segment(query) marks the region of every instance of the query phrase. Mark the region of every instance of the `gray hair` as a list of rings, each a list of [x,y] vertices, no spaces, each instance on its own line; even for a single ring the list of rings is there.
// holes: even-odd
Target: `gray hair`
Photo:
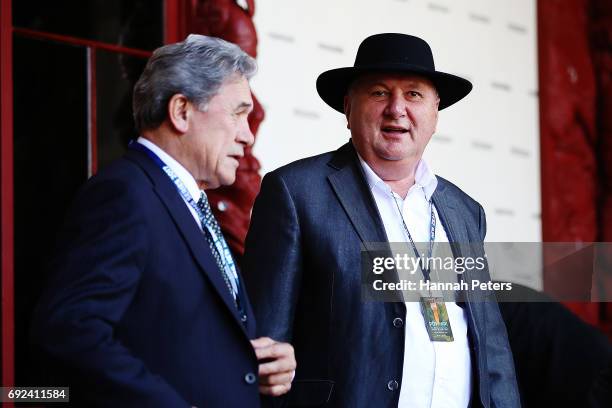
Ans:
[[[207,104],[216,94],[226,79],[236,74],[241,75],[249,79],[255,74],[257,67],[255,60],[236,45],[215,37],[191,34],[182,42],[163,46],[155,50],[148,61],[144,70],[134,87],[133,96],[133,115],[136,129],[139,133],[144,130],[157,128],[167,118],[167,106],[171,97],[176,94],[182,94],[190,101],[197,105],[199,110],[206,110]]]

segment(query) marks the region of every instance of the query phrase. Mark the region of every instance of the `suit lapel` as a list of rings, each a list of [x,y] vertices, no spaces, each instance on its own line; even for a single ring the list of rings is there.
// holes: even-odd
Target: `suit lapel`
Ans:
[[[381,217],[352,144],[349,142],[336,151],[328,165],[338,170],[327,177],[340,203],[360,238],[363,248],[371,254],[377,252],[379,256],[382,249],[388,257],[392,256],[391,250]],[[397,313],[405,313],[405,307],[401,293],[397,293],[393,307]],[[385,280],[391,282],[399,282],[398,272],[394,269],[380,276]]]
[[[329,165],[339,171],[329,175],[328,179],[339,201],[367,250],[373,250],[367,247],[373,242],[384,242],[388,241],[384,227],[373,197],[360,167],[352,143],[347,143],[336,152]]]
[[[466,229],[463,220],[456,215],[456,209],[452,200],[446,193],[446,186],[443,182],[439,182],[437,187],[432,196],[432,199],[444,228],[451,243],[463,243],[468,242],[467,230]],[[458,252],[455,256],[461,256]]]
[[[467,228],[463,219],[457,215],[457,211],[453,201],[453,197],[448,194],[444,181],[440,181],[432,197],[433,202],[440,218],[442,224],[445,229],[451,249],[454,257],[460,257],[464,255],[472,256],[472,254],[462,254],[461,245],[469,245],[469,237],[467,233]],[[477,303],[471,302],[470,290],[464,291],[467,302],[457,302],[462,306],[466,306],[468,313],[468,321],[475,344],[475,351],[480,343],[480,337],[474,313],[474,307],[480,307]],[[467,271],[458,279],[470,283],[472,279],[470,278],[471,272]]]
[[[236,306],[213,256],[204,235],[197,225],[191,213],[182,199],[172,181],[153,161],[140,151],[129,150],[126,157],[141,167],[153,182],[155,192],[163,202],[190,250],[205,277],[211,282],[217,293],[221,298],[238,324],[248,337],[244,326],[240,320]]]

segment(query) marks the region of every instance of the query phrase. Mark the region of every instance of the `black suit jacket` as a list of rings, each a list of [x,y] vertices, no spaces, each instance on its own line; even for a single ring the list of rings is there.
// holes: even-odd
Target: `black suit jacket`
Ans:
[[[259,407],[258,387],[251,374],[257,374],[258,364],[249,339],[255,336],[255,320],[247,300],[247,327],[241,323],[232,299],[201,231],[171,180],[146,154],[131,149],[125,156],[89,180],[77,197],[59,240],[59,247],[51,268],[49,285],[35,313],[32,329],[32,339],[38,354],[47,361],[46,370],[55,383],[71,386],[71,400],[84,406],[185,407]]]

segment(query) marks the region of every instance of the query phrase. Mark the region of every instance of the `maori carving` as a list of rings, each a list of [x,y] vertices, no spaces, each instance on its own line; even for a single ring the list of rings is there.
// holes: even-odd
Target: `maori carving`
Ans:
[[[569,0],[563,1],[538,1],[538,37],[539,41],[541,157],[542,175],[542,213],[543,237],[545,242],[592,242],[597,240],[598,232],[597,222],[598,172],[596,148],[598,141],[595,124],[596,112],[596,88],[589,42],[589,0]],[[576,270],[569,274],[544,273],[544,287],[550,293],[563,293],[570,288],[582,292],[590,290],[591,270]],[[596,305],[584,303],[574,303],[566,305],[588,322],[598,324],[598,314]]]
[[[596,127],[598,134],[598,147],[597,152],[599,163],[600,187],[599,214],[599,240],[605,242],[612,242],[612,3],[608,0],[591,0],[590,15],[590,29],[591,47],[597,88],[596,103]],[[612,302],[602,304],[600,311],[600,327],[612,338]],[[606,259],[601,260],[603,273],[605,274],[603,291],[608,294],[612,293],[612,257],[606,252]]]
[[[231,186],[223,187],[213,190],[207,191],[213,211],[234,254],[239,260],[244,251],[244,243],[250,220],[250,214],[256,196],[259,191],[261,180],[259,173],[260,165],[258,161],[252,153],[252,149],[248,148],[240,162],[236,177],[236,182]],[[255,9],[254,0],[189,0],[185,16],[185,25],[186,33],[196,33],[218,37],[237,44],[246,52],[253,57],[257,57],[257,33],[252,19]],[[253,94],[254,108],[249,117],[249,124],[255,137],[260,124],[264,118],[264,110]]]

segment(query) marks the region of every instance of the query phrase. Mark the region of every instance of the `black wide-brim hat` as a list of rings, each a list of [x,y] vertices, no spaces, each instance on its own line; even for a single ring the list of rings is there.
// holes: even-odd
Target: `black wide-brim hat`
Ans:
[[[466,96],[472,89],[471,82],[463,78],[436,70],[432,53],[430,46],[422,39],[414,36],[395,33],[386,33],[369,36],[359,46],[353,67],[340,68],[327,71],[319,75],[316,84],[317,91],[321,98],[331,107],[344,114],[344,98],[351,83],[359,76],[369,73],[403,73],[416,74],[427,78],[432,81],[440,97],[439,111],[457,102]]]

